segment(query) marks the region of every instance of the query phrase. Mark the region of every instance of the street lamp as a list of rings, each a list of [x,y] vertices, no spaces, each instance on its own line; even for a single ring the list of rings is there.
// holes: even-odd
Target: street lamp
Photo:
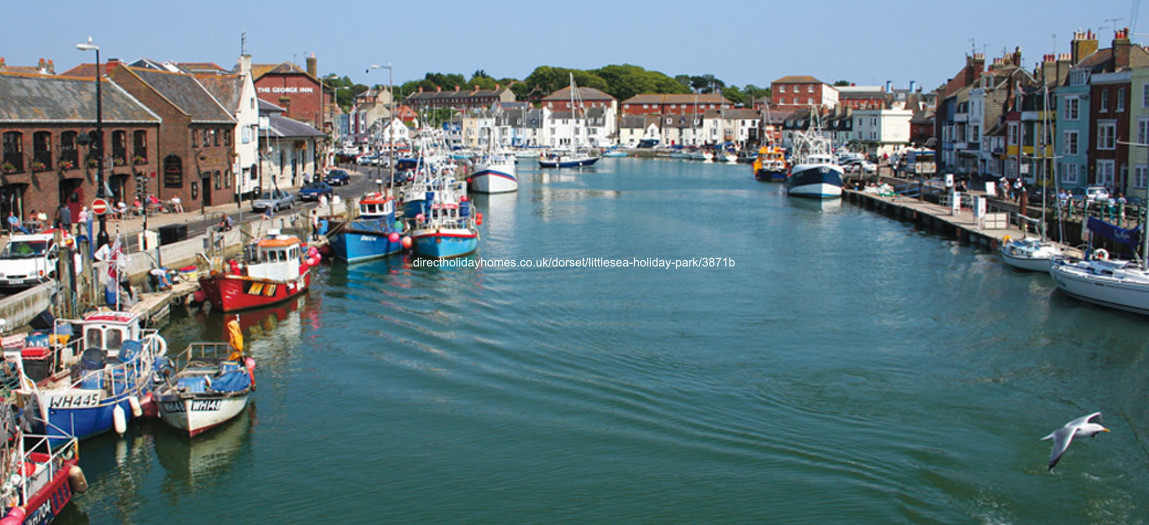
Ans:
[[[389,116],[390,120],[389,125],[388,140],[389,162],[388,161],[391,192],[394,193],[394,167],[395,163],[394,152],[394,129],[393,125],[394,121],[394,102],[393,79],[393,69],[391,63],[384,65],[371,65],[369,69],[387,69],[389,72]]]
[[[83,51],[95,51],[96,61],[95,75],[96,91],[96,151],[95,156],[97,163],[97,184],[96,197],[101,199],[106,197],[105,193],[103,151],[104,143],[102,131],[102,104],[100,74],[100,47],[92,43],[92,39],[89,35],[88,42],[75,45],[77,49]],[[108,235],[106,231],[106,212],[99,215],[99,228],[96,240],[96,248],[100,247],[108,243]]]

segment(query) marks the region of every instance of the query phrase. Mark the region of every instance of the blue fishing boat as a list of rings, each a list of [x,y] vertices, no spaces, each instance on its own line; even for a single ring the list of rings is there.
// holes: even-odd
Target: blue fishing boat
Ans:
[[[416,256],[439,259],[458,257],[473,253],[477,248],[478,232],[475,226],[481,223],[481,214],[474,214],[470,201],[464,200],[458,203],[444,202],[437,202],[431,206],[427,214],[416,217],[416,224],[411,233]]]
[[[155,359],[166,352],[166,341],[154,330],[144,329],[139,314],[131,312],[97,311],[79,320],[57,322],[57,328],[68,324],[79,331],[78,337],[68,339],[59,335],[45,346],[32,346],[38,343],[27,343],[21,354],[23,379],[18,395],[24,397],[32,415],[33,430],[57,441],[73,437],[81,440],[101,434],[113,429],[122,434],[129,420],[140,417],[147,411],[154,415],[155,404],[152,398]]]
[[[389,256],[403,250],[402,236],[407,235],[402,223],[396,220],[394,199],[380,192],[364,195],[358,204],[359,216],[343,225],[329,240],[335,257],[341,261],[350,262],[364,261]]]

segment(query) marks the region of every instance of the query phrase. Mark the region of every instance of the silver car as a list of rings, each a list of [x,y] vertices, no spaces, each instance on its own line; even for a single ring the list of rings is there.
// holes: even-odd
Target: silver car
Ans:
[[[285,191],[277,189],[263,192],[253,203],[252,208],[254,212],[262,212],[270,208],[274,211],[278,211],[282,209],[293,209],[295,201],[295,195]]]

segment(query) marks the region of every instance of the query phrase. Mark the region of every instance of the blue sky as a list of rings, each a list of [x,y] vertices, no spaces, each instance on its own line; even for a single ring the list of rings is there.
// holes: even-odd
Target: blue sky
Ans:
[[[366,84],[387,83],[386,70],[364,71],[372,64],[393,63],[396,84],[422,77],[426,71],[469,75],[480,68],[495,77],[525,78],[539,64],[589,69],[611,64],[629,63],[668,74],[712,74],[729,84],[765,86],[784,75],[812,75],[824,81],[848,80],[861,85],[880,85],[889,80],[905,88],[911,79],[930,90],[958,72],[972,49],[986,53],[988,61],[1020,45],[1027,69],[1050,52],[1066,52],[1074,30],[1093,29],[1108,48],[1115,25],[1128,27],[1135,0],[1035,1],[966,0],[962,2],[904,1],[865,2],[832,0],[779,3],[764,1],[732,0],[716,3],[673,0],[584,0],[577,2],[500,1],[324,2],[285,0],[274,2],[202,0],[183,2],[122,0],[67,2],[4,2],[5,29],[0,34],[0,53],[10,65],[34,65],[40,57],[53,59],[59,72],[94,57],[73,47],[90,35],[101,48],[101,58],[209,61],[231,68],[240,52],[240,34],[246,31],[248,51],[256,63],[295,61],[302,65],[307,54],[316,53],[320,74],[339,73]],[[1134,42],[1149,43],[1148,13],[1134,28]]]

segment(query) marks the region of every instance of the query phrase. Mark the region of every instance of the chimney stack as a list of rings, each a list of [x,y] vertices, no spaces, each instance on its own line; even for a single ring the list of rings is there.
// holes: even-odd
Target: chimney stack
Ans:
[[[1130,59],[1131,43],[1128,37],[1128,29],[1124,28],[1116,31],[1112,46],[1113,57],[1115,70],[1121,70],[1129,67]]]
[[[308,74],[313,77],[318,77],[317,72],[317,60],[313,51],[306,59],[306,69]]]
[[[243,54],[240,58],[240,73],[245,76],[250,76],[251,72],[251,62],[252,58],[250,54]]]
[[[4,71],[6,68],[6,62],[4,57],[0,57],[0,71]]]
[[[1082,31],[1075,32],[1071,44],[1071,65],[1075,65],[1098,50],[1098,42],[1091,30],[1082,32]]]

